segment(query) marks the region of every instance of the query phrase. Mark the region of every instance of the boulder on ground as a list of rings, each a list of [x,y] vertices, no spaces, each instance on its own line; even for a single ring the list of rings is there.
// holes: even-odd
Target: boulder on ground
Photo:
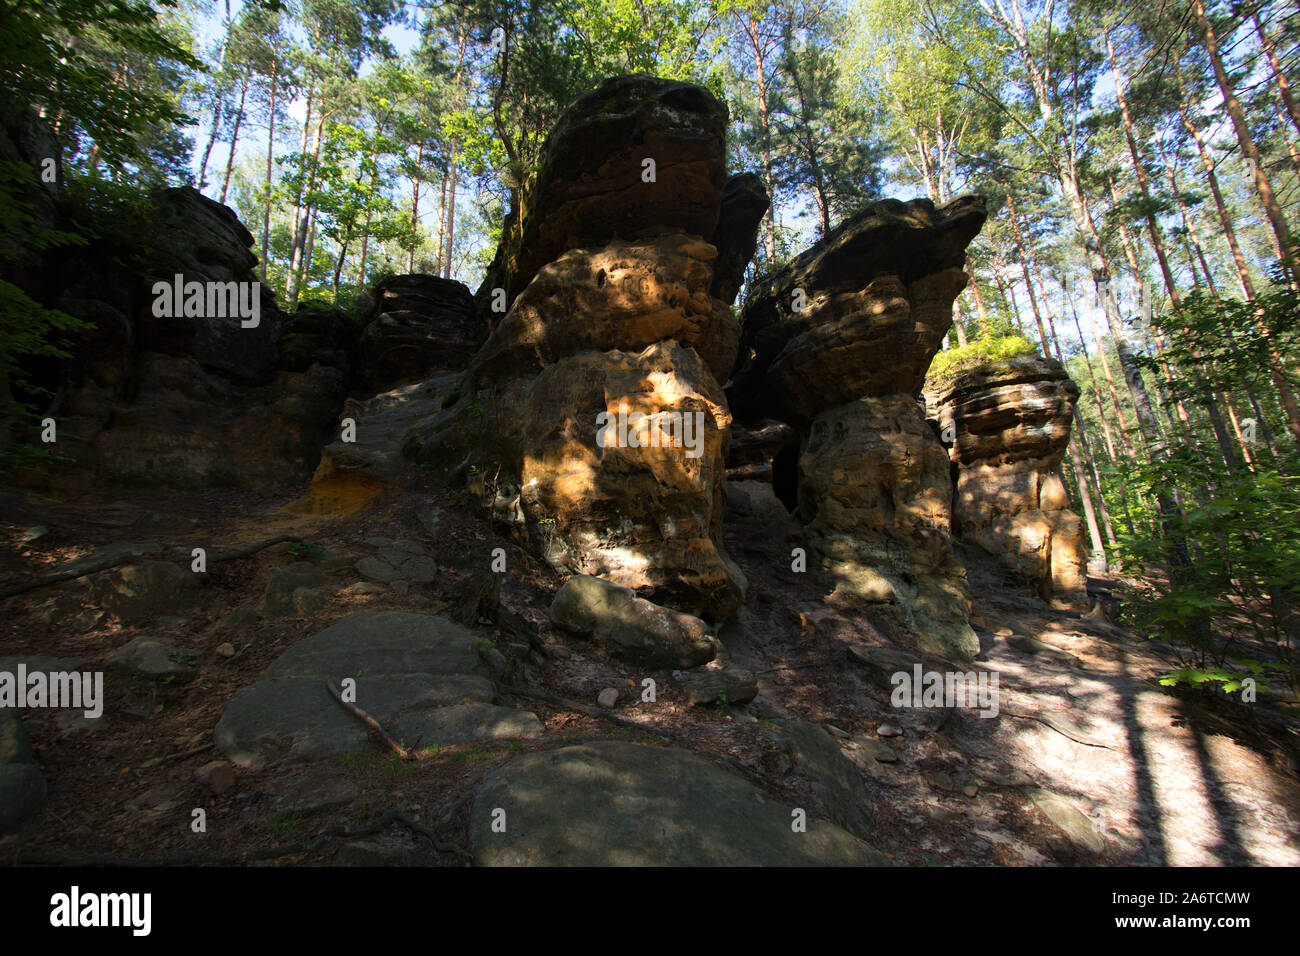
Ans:
[[[438,746],[540,736],[544,729],[534,714],[493,703],[497,691],[487,675],[489,667],[473,634],[456,623],[437,616],[402,611],[362,612],[354,614],[291,647],[227,704],[215,732],[216,745],[231,760],[242,766],[279,759],[300,763],[355,752],[371,747],[371,734],[366,725],[337,701],[330,687],[385,726],[388,733],[407,746]]]
[[[148,679],[187,682],[197,676],[201,653],[198,649],[178,647],[170,642],[142,634],[120,648],[109,658],[108,666],[127,675]]]
[[[192,602],[193,588],[197,585],[195,573],[170,562],[158,560],[148,560],[111,569],[93,576],[90,591],[91,600],[124,624],[145,623],[187,608]]]
[[[312,589],[324,585],[328,579],[313,563],[306,561],[298,561],[285,567],[273,570],[269,574],[263,597],[263,610],[268,616],[275,617],[292,615],[296,613],[294,598],[295,591],[301,588]]]
[[[757,682],[752,672],[739,667],[729,667],[716,670],[704,669],[683,673],[677,682],[690,704],[703,705],[719,702],[731,705],[745,704],[757,697]]]
[[[750,783],[693,754],[678,749],[614,741],[601,741],[519,756],[487,777],[476,794],[470,820],[470,848],[480,866],[887,866],[888,859],[839,826],[807,814],[806,831],[796,832],[794,811],[806,809],[776,803]],[[503,832],[493,824],[503,810],[507,824]]]
[[[633,591],[592,576],[580,575],[572,578],[557,593],[550,612],[552,622],[565,630],[599,642],[612,654],[623,655],[630,661],[650,667],[675,668],[695,667],[716,657],[716,644],[705,623],[698,618],[660,606],[638,597]]]

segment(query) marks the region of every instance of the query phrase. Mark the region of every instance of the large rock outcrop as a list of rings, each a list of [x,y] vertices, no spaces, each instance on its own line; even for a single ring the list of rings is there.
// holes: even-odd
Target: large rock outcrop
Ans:
[[[453,484],[466,483],[495,514],[555,567],[567,572],[600,576],[674,607],[715,620],[729,615],[742,601],[745,579],[721,546],[725,464],[731,418],[722,387],[735,361],[741,331],[730,307],[753,248],[753,235],[768,200],[754,177],[725,177],[726,108],[702,87],[639,76],[615,78],[573,103],[547,140],[538,179],[506,224],[505,236],[477,299],[494,330],[474,359],[445,412],[413,435],[409,454]],[[504,315],[491,312],[493,300],[509,304]]]
[[[321,452],[308,494],[294,508],[316,513],[355,514],[395,488],[420,484],[420,472],[402,452],[408,433],[440,412],[445,398],[484,341],[488,327],[477,315],[472,294],[463,283],[433,275],[410,274],[388,277],[357,300],[364,326],[357,345],[358,385],[373,396],[361,401],[348,400],[340,414],[351,430],[338,430]]]
[[[49,391],[24,437],[39,445],[40,418],[55,419],[56,441],[46,447],[58,457],[49,469],[23,476],[26,482],[72,490],[117,483],[178,487],[281,487],[304,481],[316,466],[321,446],[336,423],[352,374],[353,322],[334,310],[304,310],[293,316],[281,314],[269,289],[259,285],[252,237],[232,210],[185,186],[153,193],[138,225],[89,211],[97,233],[86,244],[42,250],[21,285],[38,303],[85,321],[86,326],[71,338],[67,360],[33,362],[31,384]],[[39,207],[50,227],[81,232],[58,201]],[[158,282],[175,289],[178,275],[184,295],[159,298]],[[3,154],[22,145],[8,128]],[[203,293],[195,298],[188,289],[201,282]]]
[[[478,294],[481,309],[488,313],[493,289],[505,289],[507,307],[541,268],[574,247],[678,231],[709,238],[717,228],[726,176],[724,143],[728,116],[727,108],[705,89],[693,84],[640,75],[611,78],[570,106],[550,130],[537,177],[524,192],[522,208],[512,210],[504,224],[502,241]]]
[[[1046,599],[1073,606],[1086,604],[1086,559],[1081,519],[1072,511],[1058,470],[1068,443],[1078,388],[1056,360],[1029,355],[985,363],[959,372],[949,378],[928,383],[926,397],[930,416],[955,438],[949,452],[957,467],[952,519],[956,534],[998,558],[1011,571],[1028,582]]]
[[[409,274],[383,279],[361,302],[364,326],[359,343],[360,372],[363,383],[373,391],[382,392],[424,380],[437,370],[463,370],[484,340],[487,328],[477,319],[472,293],[463,283],[433,275]]]
[[[788,421],[809,422],[823,410],[867,395],[918,394],[930,363],[952,323],[952,302],[968,281],[963,269],[965,248],[983,224],[986,214],[982,197],[965,196],[937,208],[929,200],[882,200],[866,205],[780,271],[759,281],[745,303],[741,355],[746,356],[735,371],[731,396],[735,415],[746,422],[766,415]]]
[[[950,326],[952,302],[968,280],[963,268],[965,248],[985,221],[983,199],[965,196],[938,208],[928,200],[875,202],[863,208],[783,269],[761,281],[747,300],[739,364],[729,394],[735,414],[747,423],[767,418],[792,424],[800,434],[798,447],[785,446],[772,467],[777,492],[801,521],[810,559],[840,592],[871,605],[880,619],[894,618],[896,636],[926,649],[962,656],[976,653],[979,645],[969,625],[969,597],[964,570],[951,549],[951,483],[946,452],[926,420],[918,397],[925,373]]]

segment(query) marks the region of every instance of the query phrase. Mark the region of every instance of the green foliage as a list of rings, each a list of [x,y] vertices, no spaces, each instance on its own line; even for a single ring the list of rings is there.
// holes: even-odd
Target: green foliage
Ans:
[[[390,752],[385,765],[385,771],[390,776],[402,777],[413,775],[420,769],[417,762],[405,759],[396,752]]]
[[[1221,300],[1199,289],[1192,291],[1178,311],[1168,310],[1153,315],[1152,324],[1166,342],[1160,357],[1187,372],[1167,385],[1172,400],[1201,402],[1207,393],[1244,389],[1266,393],[1272,386],[1274,368],[1281,366],[1293,389],[1300,385],[1300,377],[1274,357],[1300,354],[1300,295],[1278,275],[1253,302],[1236,299]],[[1161,368],[1154,358],[1140,358],[1143,367],[1157,374]]]
[[[927,373],[926,388],[932,388],[950,380],[962,371],[988,363],[1024,355],[1037,354],[1037,348],[1020,334],[981,339],[962,347],[953,348],[936,354]]]
[[[337,298],[343,261],[351,244],[363,239],[395,240],[403,248],[411,248],[415,241],[409,221],[382,189],[385,173],[380,162],[383,156],[396,150],[398,145],[386,134],[368,132],[352,123],[329,123],[318,154],[297,152],[287,157],[283,187],[294,194],[302,194],[304,202],[316,208],[320,232],[333,241],[339,252],[333,275],[333,288]]]
[[[936,4],[920,0],[853,0],[845,34],[842,62],[852,100],[860,109],[876,111],[882,134],[887,137],[909,176],[921,182],[930,196],[941,200],[955,193],[954,186],[970,175],[982,154],[996,142],[1003,120],[978,89],[1000,90],[1004,84],[1007,53],[975,4]]]
[[[1186,673],[1176,672],[1168,678],[1198,685],[1210,682],[1236,688],[1241,677],[1254,676],[1262,686],[1271,678],[1300,693],[1300,670],[1291,645],[1299,635],[1295,606],[1300,597],[1300,482],[1293,472],[1298,462],[1289,462],[1288,473],[1257,463],[1257,471],[1244,470],[1233,476],[1217,472],[1189,448],[1179,448],[1166,460],[1133,468],[1128,477],[1139,493],[1182,491],[1182,513],[1164,516],[1161,528],[1121,536],[1117,556],[1127,572],[1140,576],[1126,603],[1125,620],[1141,634],[1171,643],[1182,652]],[[1193,557],[1192,567],[1180,575],[1161,575],[1170,537],[1183,537]],[[1208,617],[1223,638],[1207,640],[1197,623]],[[1243,658],[1242,646],[1260,649]]]
[[[355,771],[360,774],[368,773],[373,758],[369,752],[352,752],[343,754],[336,758],[339,765],[347,769]]]
[[[30,378],[30,361],[35,358],[68,358],[71,337],[89,326],[85,322],[63,312],[44,307],[11,281],[0,280],[0,475],[10,474],[54,458],[44,448],[14,441],[12,436],[34,422],[35,398],[49,395],[48,390],[35,385]],[[35,221],[28,191],[35,188],[36,172],[22,162],[0,162],[0,262],[8,264],[17,261],[20,243],[33,251],[82,244],[87,240],[75,234],[42,226]],[[15,388],[30,399],[24,402],[14,395]]]
[[[811,185],[817,210],[824,215],[820,233],[880,192],[882,151],[875,132],[872,113],[848,98],[836,52],[836,38],[846,25],[841,18],[828,15],[813,29],[786,33],[782,65],[786,80],[773,91],[771,103],[773,143],[777,151],[774,167],[774,186],[791,195]]]
[[[472,744],[454,754],[453,759],[458,762],[467,763],[479,763],[490,759],[494,756],[494,752],[481,744]]]
[[[189,48],[188,32],[167,15],[177,6],[175,0],[159,0],[159,10],[140,0],[12,0],[0,14],[0,101],[10,109],[42,109],[54,119],[55,133],[71,154],[65,161],[92,170],[102,166],[114,172],[148,176],[160,166],[178,170],[188,157],[176,162],[180,144],[170,137],[175,129],[189,120],[176,99],[183,70],[203,67]]]

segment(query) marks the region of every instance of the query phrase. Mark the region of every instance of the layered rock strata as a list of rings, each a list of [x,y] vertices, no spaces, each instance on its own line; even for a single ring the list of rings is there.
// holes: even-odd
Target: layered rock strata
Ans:
[[[463,283],[433,275],[411,274],[390,277],[382,281],[359,301],[364,325],[359,342],[359,360],[362,383],[375,392],[383,392],[424,380],[436,371],[463,370],[486,336],[486,328],[477,317],[471,292]]]
[[[992,362],[961,371],[945,381],[928,383],[926,397],[930,416],[954,438],[949,453],[957,468],[952,520],[957,534],[997,558],[1009,571],[1031,584],[1044,599],[1072,606],[1086,604],[1086,558],[1082,520],[1072,511],[1058,471],[1070,437],[1070,430],[1079,389],[1056,360],[1030,355]]]
[[[511,218],[477,302],[494,327],[442,414],[414,434],[406,450],[452,485],[465,484],[534,550],[559,570],[602,577],[684,611],[716,620],[729,615],[742,601],[745,579],[721,546],[725,464],[731,419],[722,386],[734,364],[741,331],[730,307],[754,247],[754,235],[768,199],[754,176],[725,178],[726,108],[704,89],[689,84],[638,76],[614,78],[572,105],[548,137],[538,177]],[[493,303],[509,304],[503,315],[491,312]]]
[[[781,449],[771,465],[776,491],[801,521],[809,559],[838,591],[871,606],[878,617],[895,619],[899,638],[944,654],[973,655],[979,647],[969,623],[969,596],[964,569],[952,552],[951,482],[946,451],[926,421],[919,395],[927,368],[951,325],[953,300],[966,284],[963,253],[986,219],[981,197],[962,197],[938,208],[928,200],[872,202],[783,269],[759,282],[746,302],[739,363],[729,394],[734,412],[747,423],[771,418],[792,425],[799,434],[798,446]]]

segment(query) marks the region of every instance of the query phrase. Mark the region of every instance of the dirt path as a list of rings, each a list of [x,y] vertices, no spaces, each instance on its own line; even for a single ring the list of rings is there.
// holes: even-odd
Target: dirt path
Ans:
[[[1182,700],[1151,682],[1171,666],[1135,641],[1098,637],[1070,624],[1021,611],[1019,615],[986,603],[985,617],[997,631],[1034,635],[1048,647],[1036,653],[1015,645],[1015,638],[995,637],[986,665],[999,673],[1008,708],[1034,711],[1053,717],[1114,749],[1083,746],[1040,724],[1013,720],[997,736],[1013,749],[1018,766],[1045,776],[1053,790],[1073,797],[1127,861],[1139,864],[1187,866],[1224,865],[1297,865],[1300,861],[1300,784],[1251,747],[1197,725]]]
[[[797,536],[784,510],[727,516],[727,547],[751,581],[747,604],[722,634],[732,664],[754,671],[761,694],[747,709],[689,706],[666,673],[654,704],[636,696],[645,674],[550,627],[545,611],[559,578],[520,553],[453,496],[400,495],[359,515],[300,515],[283,510],[294,495],[252,499],[231,493],[14,511],[0,553],[0,578],[13,581],[110,542],[156,540],[177,561],[200,539],[219,549],[290,530],[320,544],[333,561],[327,606],[310,614],[252,620],[229,659],[217,653],[236,609],[255,607],[272,568],[295,560],[283,546],[219,567],[192,607],[143,627],[124,627],[81,605],[85,589],[74,581],[5,602],[0,654],[51,654],[97,664],[142,632],[167,638],[201,652],[197,678],[182,687],[111,683],[105,723],[92,727],[63,713],[29,713],[29,733],[50,794],[23,837],[0,840],[0,855],[17,850],[138,857],[280,846],[395,810],[435,829],[442,840],[465,844],[470,797],[485,775],[522,752],[593,739],[655,740],[655,731],[747,778],[778,800],[806,801],[808,789],[784,755],[771,749],[774,720],[792,718],[822,725],[865,776],[871,797],[873,845],[901,864],[1043,865],[1047,864],[1300,865],[1300,782],[1263,755],[1189,719],[1180,700],[1149,682],[1170,665],[1112,628],[1049,610],[983,568],[972,569],[983,668],[998,674],[1001,715],[987,720],[966,709],[891,708],[888,681],[857,663],[848,649],[889,643],[862,608],[844,604],[789,567]],[[510,682],[592,705],[602,688],[619,689],[618,715],[648,728],[646,735],[562,706],[532,702],[546,729],[541,740],[452,748],[404,765],[378,746],[355,760],[237,770],[233,787],[217,795],[203,789],[194,773],[214,752],[162,762],[207,743],[227,701],[287,648],[358,609],[449,612],[473,555],[499,543],[510,549],[512,574],[502,589],[500,615],[474,622],[475,633],[507,650],[521,621],[537,640],[523,650]],[[421,539],[438,558],[439,579],[401,594],[382,588],[361,592],[353,564],[377,535]],[[286,855],[279,862],[462,863],[399,828],[363,841],[333,841],[306,856]],[[193,806],[206,807],[211,828],[200,841],[187,826]],[[24,528],[40,520],[52,530],[42,544],[23,544]]]
[[[1174,665],[1117,628],[1049,609],[969,554],[982,667],[998,674],[1001,714],[988,720],[969,710],[895,710],[889,703],[890,683],[852,664],[848,647],[888,643],[865,611],[823,595],[810,580],[789,572],[790,549],[799,542],[792,522],[779,510],[761,509],[727,525],[727,545],[751,580],[750,599],[730,633],[733,661],[760,672],[761,697],[757,704],[842,730],[841,745],[870,776],[876,793],[879,846],[903,862],[973,864],[1105,863],[1139,865],[1297,865],[1300,861],[1300,782],[1295,773],[1241,742],[1190,719],[1184,702],[1152,681]],[[886,744],[897,758],[885,764],[859,754]],[[903,733],[882,738],[879,730],[887,722]]]

